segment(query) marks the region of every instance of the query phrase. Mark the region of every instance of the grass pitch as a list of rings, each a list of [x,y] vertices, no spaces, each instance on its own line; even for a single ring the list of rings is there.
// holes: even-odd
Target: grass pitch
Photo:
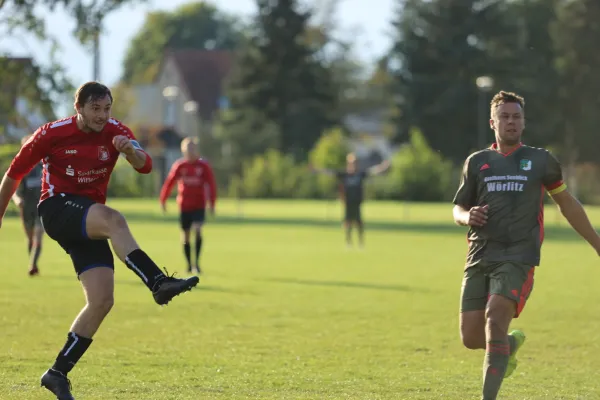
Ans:
[[[148,291],[126,267],[119,263],[116,269],[116,305],[95,338],[93,345],[71,374],[76,399],[134,399],[155,400],[186,399],[479,399],[483,353],[462,349],[458,333],[459,292],[466,247],[464,230],[451,224],[451,205],[412,205],[370,202],[366,205],[367,249],[346,249],[338,220],[342,210],[337,203],[263,201],[238,203],[225,200],[219,204],[219,216],[205,227],[204,274],[198,289],[175,299],[168,307],[157,307]],[[531,299],[521,318],[512,325],[526,331],[529,340],[520,352],[518,371],[503,385],[500,399],[599,399],[600,364],[599,257],[562,222],[551,205],[547,209],[547,236]],[[52,399],[49,393],[39,388],[39,377],[51,364],[64,342],[69,326],[83,304],[83,296],[67,255],[47,237],[41,261],[41,276],[34,279],[27,277],[25,244],[18,219],[6,219],[0,233],[3,280],[0,301],[0,399]],[[157,201],[118,200],[109,203],[124,212],[141,246],[161,265],[185,275],[174,203],[168,216],[160,215]],[[590,210],[593,221],[600,222],[600,208]]]

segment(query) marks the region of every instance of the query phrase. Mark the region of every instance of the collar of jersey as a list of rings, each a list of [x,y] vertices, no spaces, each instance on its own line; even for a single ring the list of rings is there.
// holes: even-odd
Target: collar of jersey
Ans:
[[[518,146],[511,151],[507,153],[503,153],[498,150],[497,143],[493,143],[489,148],[495,151],[504,156],[507,156],[513,153],[524,145],[523,144],[521,141]]]

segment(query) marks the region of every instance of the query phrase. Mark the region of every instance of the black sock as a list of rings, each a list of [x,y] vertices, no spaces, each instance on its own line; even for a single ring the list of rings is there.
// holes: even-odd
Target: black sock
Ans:
[[[41,243],[38,243],[37,246],[33,247],[33,254],[31,257],[31,266],[36,267],[37,267],[37,263],[39,258],[41,254]]]
[[[155,284],[165,278],[165,274],[160,269],[149,257],[145,252],[140,249],[136,249],[127,256],[125,261],[128,268],[138,275],[150,290],[154,289]]]
[[[77,335],[76,333],[70,332],[65,345],[58,355],[52,369],[66,375],[70,372],[78,361],[86,351],[92,342],[92,339]]]
[[[195,247],[195,251],[196,259],[195,257],[196,262],[196,266],[199,266],[199,260],[202,247],[203,239],[202,235],[201,234],[197,234],[196,236]]]
[[[33,242],[30,240],[28,240],[28,253],[30,256],[33,245]]]
[[[188,268],[191,269],[191,247],[189,242],[185,242],[187,243],[184,243],[184,253],[188,264]]]
[[[348,225],[345,230],[346,234],[346,241],[348,245],[351,245],[352,243],[352,227],[349,225]]]

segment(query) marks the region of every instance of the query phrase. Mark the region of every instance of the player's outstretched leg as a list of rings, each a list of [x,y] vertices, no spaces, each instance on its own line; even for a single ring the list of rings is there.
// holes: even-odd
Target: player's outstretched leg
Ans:
[[[508,328],[516,310],[516,305],[514,301],[500,295],[492,294],[488,303],[486,310],[486,354],[483,369],[483,400],[496,400],[506,372],[510,355],[510,345],[508,339]]]
[[[195,272],[199,274],[201,273],[200,262],[200,258],[202,247],[203,242],[202,229],[202,225],[197,223],[196,222],[193,226],[195,233]]]
[[[92,338],[111,309],[114,303],[114,272],[112,266],[98,266],[79,274],[79,278],[85,293],[86,304],[71,326],[66,342],[56,359],[54,365],[41,377],[41,385],[57,396],[61,400],[69,400],[73,399],[70,382],[67,376],[92,343]]]
[[[143,281],[153,294],[155,301],[160,305],[166,305],[173,297],[190,290],[198,284],[199,280],[196,276],[185,279],[179,279],[172,276],[167,276],[137,244],[130,231],[127,223],[123,215],[113,209],[101,204],[93,204],[87,211],[85,226],[85,230],[89,239],[110,239],[113,249],[118,257]]]

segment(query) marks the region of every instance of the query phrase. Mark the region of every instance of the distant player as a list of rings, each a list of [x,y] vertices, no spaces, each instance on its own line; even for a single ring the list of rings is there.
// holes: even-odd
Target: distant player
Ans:
[[[346,236],[346,242],[348,246],[352,246],[352,226],[355,225],[358,231],[359,245],[364,247],[364,225],[362,217],[361,208],[364,197],[364,182],[367,177],[381,174],[389,168],[390,164],[387,160],[366,170],[358,170],[356,156],[351,153],[346,157],[346,168],[344,171],[320,170],[313,170],[316,172],[331,175],[336,177],[341,187],[341,195],[344,202],[344,225]]]
[[[571,226],[600,254],[600,237],[592,226],[582,206],[566,189],[560,164],[551,153],[544,149],[521,145],[521,138],[524,127],[524,99],[516,94],[501,91],[492,99],[490,124],[495,133],[496,142],[492,147],[471,154],[464,164],[462,179],[454,200],[453,216],[457,224],[470,227],[468,233],[469,246],[462,286],[460,324],[462,342],[468,349],[486,349],[483,372],[483,400],[496,399],[503,380],[514,372],[517,365],[516,353],[525,341],[525,334],[517,329],[508,334],[511,321],[520,315],[533,288],[535,267],[540,264],[540,251],[543,239],[543,203],[545,192],[549,193]]]
[[[38,213],[37,207],[40,200],[41,192],[42,166],[39,162],[31,171],[28,175],[24,177],[12,198],[19,209],[21,218],[28,243],[29,265],[29,275],[32,276],[39,274],[39,270],[38,261],[41,254],[43,236],[44,232]],[[30,134],[22,139],[22,146],[30,139]]]
[[[77,115],[41,126],[23,146],[12,162],[0,185],[0,216],[4,216],[8,203],[23,177],[42,160],[44,166],[41,200],[38,209],[45,230],[70,256],[86,297],[86,304],[71,326],[65,345],[59,353],[53,366],[41,377],[41,384],[61,400],[71,400],[70,382],[67,375],[90,346],[93,336],[112,307],[114,288],[114,262],[108,239],[119,259],[140,278],[152,293],[156,304],[165,305],[174,297],[197,285],[199,278],[179,279],[167,276],[136,243],[122,214],[105,205],[108,182],[119,156],[123,155],[138,173],[150,173],[153,159],[143,151],[129,128],[111,117],[112,95],[109,89],[100,83],[90,82],[81,86],[74,95]]]
[[[202,227],[205,220],[206,206],[214,216],[217,191],[214,175],[211,167],[208,162],[200,158],[197,149],[197,141],[192,138],[187,138],[182,141],[181,148],[184,157],[174,163],[163,185],[160,195],[160,202],[165,213],[166,211],[166,203],[174,185],[178,182],[178,193],[177,200],[180,210],[180,222],[184,252],[187,262],[187,271],[192,273],[192,265],[197,273],[201,272],[199,260],[203,242]],[[190,239],[192,229],[195,233],[195,257],[192,264]]]

